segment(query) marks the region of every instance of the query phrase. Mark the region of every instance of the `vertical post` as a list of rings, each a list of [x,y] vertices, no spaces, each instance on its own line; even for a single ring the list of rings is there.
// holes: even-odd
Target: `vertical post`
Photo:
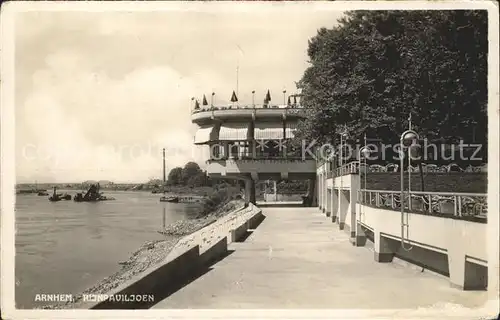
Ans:
[[[401,220],[401,236],[402,246],[404,243],[404,229],[405,225],[404,216],[404,156],[404,152],[404,151],[400,153],[400,198]],[[400,148],[403,149],[403,141],[404,137],[402,136],[400,140]]]
[[[163,182],[164,186],[166,182],[166,171],[165,156],[165,148],[163,148]]]
[[[236,73],[236,94],[238,97],[239,91],[239,63],[237,64]]]
[[[411,211],[412,204],[411,191],[411,169],[410,171],[411,165],[411,146],[413,143],[413,142],[408,146],[407,150],[408,154],[408,210]],[[412,116],[411,112],[410,112],[408,120],[408,130],[411,131],[412,129],[412,124],[411,119],[412,121]]]
[[[408,210],[411,210],[412,205],[411,190],[411,156],[410,151],[411,147],[412,146],[408,147]]]
[[[162,221],[163,230],[161,231],[165,230],[166,226],[166,211],[165,206],[163,206],[163,210]]]
[[[367,177],[368,171],[367,160],[365,157],[364,164],[365,171],[364,174],[364,187],[363,187],[366,191],[367,185]],[[367,140],[366,133],[364,135],[364,146],[366,149],[367,144]]]
[[[277,198],[277,184],[276,180],[272,181],[274,182],[274,197],[276,202],[278,201]]]

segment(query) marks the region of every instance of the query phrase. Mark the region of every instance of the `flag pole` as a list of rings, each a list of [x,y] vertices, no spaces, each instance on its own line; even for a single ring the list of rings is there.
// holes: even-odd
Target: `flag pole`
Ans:
[[[239,62],[237,63],[236,74],[236,94],[238,97],[239,91]]]

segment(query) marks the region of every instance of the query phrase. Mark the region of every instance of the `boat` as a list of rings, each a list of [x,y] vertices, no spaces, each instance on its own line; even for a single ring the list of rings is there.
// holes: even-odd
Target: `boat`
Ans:
[[[68,194],[64,193],[66,194],[62,194],[61,197],[62,200],[71,200],[72,198],[72,196]]]
[[[165,202],[178,203],[179,201],[179,197],[173,196],[164,196],[160,198],[160,202]]]
[[[40,196],[47,196],[50,194],[46,191],[39,191],[37,195]]]
[[[76,202],[93,202],[104,201],[115,200],[115,198],[111,197],[107,197],[103,195],[103,194],[99,192],[100,188],[100,187],[99,183],[95,184],[92,184],[86,192],[77,193],[73,199]]]
[[[51,196],[47,199],[52,202],[57,202],[63,200],[71,200],[72,196],[66,193],[63,194],[59,193],[56,192],[57,188],[58,187],[54,187],[52,196]]]

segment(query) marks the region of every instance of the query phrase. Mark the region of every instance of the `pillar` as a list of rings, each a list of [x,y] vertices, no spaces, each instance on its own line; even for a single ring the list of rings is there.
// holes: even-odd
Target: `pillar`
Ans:
[[[453,287],[463,290],[483,290],[487,287],[488,277],[488,272],[487,268],[471,261],[467,261],[467,257],[464,242],[470,240],[463,239],[463,226],[456,219],[449,222],[449,239],[450,239],[447,250],[448,260],[449,276],[452,287]]]
[[[315,179],[310,179],[309,182],[309,189],[308,198],[310,202],[310,205],[314,207],[318,205],[318,194],[317,181],[316,183]]]
[[[367,238],[363,228],[359,221],[361,221],[364,208],[362,210],[362,204],[360,203],[360,199],[359,197],[360,195],[357,191],[357,194],[354,202],[354,224],[355,222],[354,227],[355,237],[352,242],[353,245],[359,247],[365,246],[366,242],[367,242]],[[361,185],[358,179],[358,192]]]
[[[331,202],[331,212],[332,222],[336,222],[337,220],[339,206],[338,197],[338,189],[337,189],[333,186],[332,185]]]
[[[321,191],[320,191],[322,187],[321,184],[321,174],[318,174],[317,177],[317,183],[318,201],[318,206],[321,211],[322,208],[322,202]]]
[[[374,257],[375,261],[383,263],[393,262],[392,261],[395,253],[397,249],[396,247],[400,243],[395,243],[388,239],[381,236],[379,231],[374,230]]]
[[[316,176],[316,190],[317,190],[321,189],[320,182],[321,181],[320,176],[318,173]],[[318,207],[321,211],[321,196],[318,192]]]
[[[329,217],[331,216],[332,208],[332,194],[333,190],[327,188],[326,191],[327,195],[326,200],[327,200],[326,211],[326,216]]]
[[[327,192],[327,186],[326,182],[327,178],[325,170],[325,165],[323,165],[323,170],[324,170],[322,175],[323,179],[322,178],[323,184],[322,192],[323,196],[323,201],[322,212],[325,213],[326,213],[327,203],[327,197],[328,199]]]
[[[352,242],[353,245],[357,247],[361,247],[366,245],[367,239],[366,235],[361,225],[361,224],[356,221],[355,228],[354,227],[355,232],[355,236]]]
[[[256,204],[256,199],[255,180],[253,179],[248,179],[246,180],[245,181],[245,201],[248,205],[248,203]]]
[[[345,224],[347,215],[349,208],[349,203],[350,201],[347,194],[348,190],[345,190],[339,189],[339,204],[338,219],[339,229],[343,231]]]
[[[488,298],[492,304],[492,310],[498,310],[499,304],[498,298],[500,295],[500,269],[499,238],[500,224],[498,212],[495,214],[492,210],[488,211],[486,239],[488,256],[488,285],[487,283]],[[499,198],[495,196],[488,196],[488,206],[491,208],[498,208],[499,202],[498,204]],[[488,190],[498,190],[499,186],[499,179],[488,179]],[[488,148],[493,152],[488,151],[490,157],[498,156],[498,148]],[[493,177],[498,176],[498,167],[494,166],[491,166],[493,172],[488,173]],[[495,143],[494,139],[490,139],[490,144]],[[498,123],[496,127],[498,130]]]
[[[354,243],[355,241],[357,231],[356,226],[357,228],[357,214],[356,212],[358,207],[357,202],[358,204],[358,193],[360,185],[359,175],[351,175],[350,194],[350,203],[349,207],[350,213],[350,238],[353,240],[350,242]]]

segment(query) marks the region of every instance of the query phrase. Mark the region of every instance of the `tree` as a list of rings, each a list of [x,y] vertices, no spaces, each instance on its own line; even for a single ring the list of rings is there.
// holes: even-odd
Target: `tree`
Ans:
[[[206,186],[208,183],[208,177],[206,173],[201,171],[199,173],[194,176],[190,177],[187,182],[187,185],[191,187],[197,187]]]
[[[302,140],[338,143],[341,126],[346,125],[350,137],[362,138],[365,132],[369,138],[380,138],[387,142],[395,142],[408,125],[407,117],[411,111],[414,128],[422,136],[431,140],[458,135],[466,141],[474,140],[478,143],[487,144],[487,38],[487,11],[469,11],[363,11],[349,12],[334,29],[319,29],[317,35],[309,41],[308,54],[311,63],[296,86],[303,91],[302,103],[307,110],[307,118],[299,124],[295,144]]]
[[[187,184],[190,179],[199,175],[203,173],[200,167],[197,163],[193,162],[189,162],[182,168],[181,179],[183,183],[183,184]]]
[[[176,167],[172,169],[171,169],[169,173],[167,181],[167,185],[178,185],[182,183],[182,174],[183,168],[181,167]]]

